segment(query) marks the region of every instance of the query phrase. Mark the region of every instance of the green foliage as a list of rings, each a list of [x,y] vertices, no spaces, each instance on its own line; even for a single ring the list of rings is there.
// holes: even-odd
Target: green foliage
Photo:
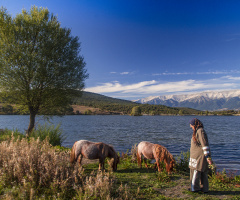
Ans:
[[[45,123],[45,125],[38,125],[37,129],[32,132],[31,137],[35,138],[35,139],[39,138],[40,140],[41,141],[45,141],[43,140],[47,139],[51,145],[56,146],[61,146],[65,138],[64,137],[61,129],[60,128],[60,124],[55,127],[54,125],[49,125]]]
[[[166,171],[165,169],[161,172],[156,172],[157,180],[158,178],[159,182],[163,183],[167,183],[171,181],[171,177],[170,176]]]
[[[13,106],[12,106],[8,104],[4,105],[0,105],[0,114],[5,114],[9,115],[14,114],[14,111]]]
[[[212,113],[210,114],[217,115],[230,116],[239,114],[239,111],[235,110],[225,110],[223,111],[217,111],[209,112],[209,114]]]
[[[233,187],[233,185],[231,185],[236,183],[233,174],[227,174],[225,170],[221,171],[223,172],[217,172],[217,173],[212,175],[210,181],[212,185],[212,187],[216,189],[225,190]]]
[[[21,139],[25,137],[25,136],[16,129],[17,130],[2,129],[0,129],[0,142],[3,141],[9,140],[13,137],[16,139]]]
[[[40,141],[43,141],[47,139],[49,143],[53,146],[58,146],[57,148],[62,150],[66,148],[62,147],[61,147],[63,140],[64,142],[65,137],[63,134],[62,130],[60,128],[60,124],[55,127],[54,125],[50,125],[46,123],[43,125],[38,125],[37,129],[33,131],[33,132],[29,140],[31,140],[31,138],[40,139]],[[17,130],[13,130],[5,129],[4,130],[0,130],[0,142],[3,141],[9,140],[12,138],[21,140],[22,139],[27,137],[22,133]]]
[[[189,165],[190,151],[186,151],[188,152],[181,152],[181,154],[177,156],[176,157],[176,169],[179,173],[188,174],[189,174],[189,167],[188,167]]]
[[[35,115],[40,112],[46,114],[56,113],[61,109],[72,103],[73,97],[81,95],[80,91],[84,88],[84,80],[89,76],[86,72],[84,59],[80,55],[80,44],[77,37],[71,36],[71,30],[66,28],[61,28],[56,16],[50,14],[48,9],[40,8],[33,6],[29,12],[24,10],[13,19],[4,8],[0,10],[0,83],[1,91],[7,102],[21,105],[24,109],[28,109],[31,117],[30,124],[28,132],[31,132],[34,126]]]
[[[92,113],[92,111],[88,109],[88,111],[87,109],[84,113],[84,115],[91,115]]]
[[[131,115],[134,116],[141,116],[142,114],[141,115],[141,110],[140,106],[136,106],[132,108],[132,110]]]

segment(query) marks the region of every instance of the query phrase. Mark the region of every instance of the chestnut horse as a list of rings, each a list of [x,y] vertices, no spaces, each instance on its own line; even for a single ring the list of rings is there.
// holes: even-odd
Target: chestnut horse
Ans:
[[[149,142],[143,141],[139,143],[137,149],[137,154],[138,164],[141,169],[142,165],[142,155],[144,158],[145,165],[148,169],[147,160],[148,159],[150,159],[151,160],[155,158],[159,173],[161,170],[159,162],[165,161],[164,162],[166,166],[166,171],[169,173],[173,171],[173,168],[175,164],[175,160],[171,153],[164,147],[158,144],[154,144]]]
[[[89,159],[99,159],[99,170],[104,169],[104,162],[106,157],[113,158],[113,162],[111,166],[113,168],[113,172],[117,170],[117,165],[119,162],[119,157],[112,146],[101,142],[96,142],[98,143],[88,141],[86,140],[80,140],[75,142],[72,148],[70,156],[70,162],[72,163],[78,161],[81,166],[82,157]]]

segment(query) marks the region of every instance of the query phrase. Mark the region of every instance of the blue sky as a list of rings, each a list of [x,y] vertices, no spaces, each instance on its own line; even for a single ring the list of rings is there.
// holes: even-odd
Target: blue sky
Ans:
[[[112,97],[131,100],[152,96],[172,94],[182,94],[202,91],[240,89],[240,1],[228,0],[203,0],[199,1],[191,0],[68,0],[0,0],[0,5],[6,8],[13,17],[23,9],[30,10],[31,6],[47,7],[51,13],[57,16],[63,27],[71,28],[73,36],[78,36],[81,43],[81,53],[85,60],[89,77],[86,81],[85,91],[97,93]]]

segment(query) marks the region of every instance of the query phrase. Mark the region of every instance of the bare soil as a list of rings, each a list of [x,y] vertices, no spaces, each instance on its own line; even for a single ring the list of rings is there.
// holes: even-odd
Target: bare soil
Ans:
[[[207,199],[230,199],[234,197],[236,195],[240,195],[240,191],[238,190],[233,189],[232,191],[221,191],[211,190],[207,193],[196,193],[190,192],[189,193],[188,188],[190,188],[190,182],[188,178],[182,177],[180,179],[174,180],[176,186],[167,188],[159,189],[155,189],[158,191],[164,196],[173,199],[195,199],[197,198],[202,199],[200,198]]]
[[[98,115],[110,115],[114,114],[118,115],[123,113],[117,112],[112,112],[100,110],[99,108],[95,108],[86,106],[74,105],[72,105],[73,111],[75,114],[78,110],[80,113],[80,114],[84,114],[86,111],[90,110],[93,114]]]

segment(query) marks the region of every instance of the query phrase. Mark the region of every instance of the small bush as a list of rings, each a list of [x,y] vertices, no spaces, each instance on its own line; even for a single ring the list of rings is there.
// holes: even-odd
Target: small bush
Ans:
[[[228,188],[233,187],[231,186],[235,183],[234,176],[233,178],[232,174],[227,174],[225,170],[221,171],[223,172],[217,172],[217,173],[212,175],[210,179],[210,181],[212,185],[213,188],[222,189],[224,190]]]
[[[56,146],[61,146],[65,138],[64,138],[61,128],[60,130],[60,125],[57,125],[56,127],[53,125],[49,125],[45,123],[45,125],[39,125],[36,130],[35,130],[31,133],[31,137],[35,138],[35,139],[39,138],[41,142],[42,141],[45,140],[47,137],[47,139],[51,145]]]
[[[141,116],[142,114],[142,112],[140,106],[136,106],[132,108],[131,116]]]
[[[181,152],[181,154],[180,155],[176,157],[176,170],[181,173],[189,173],[189,165],[190,151],[186,151],[188,152]]]
[[[17,138],[21,138],[20,139],[25,137],[26,136],[22,134],[16,129],[17,130],[2,129],[0,131],[0,143],[1,141],[10,140],[13,135],[16,141]]]

